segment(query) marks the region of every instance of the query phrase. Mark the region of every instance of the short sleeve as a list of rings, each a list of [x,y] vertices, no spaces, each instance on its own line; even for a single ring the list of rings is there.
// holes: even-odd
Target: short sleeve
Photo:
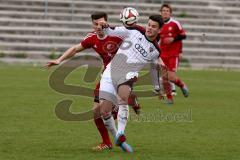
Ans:
[[[84,40],[79,43],[86,49],[89,48],[92,48],[93,44],[93,40],[94,42],[93,38],[93,34],[91,33],[89,34],[83,39]]]

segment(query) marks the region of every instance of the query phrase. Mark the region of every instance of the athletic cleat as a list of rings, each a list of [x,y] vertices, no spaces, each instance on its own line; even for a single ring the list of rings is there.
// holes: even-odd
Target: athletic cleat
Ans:
[[[160,89],[154,89],[153,92],[155,95],[159,95],[160,93]]]
[[[118,133],[116,137],[115,144],[120,147],[123,151],[130,153],[134,152],[133,151],[132,147],[128,144],[126,142],[126,135],[125,137],[124,133]]]
[[[171,92],[172,96],[176,96],[177,94],[176,90],[172,90],[172,94]]]
[[[184,97],[188,97],[189,95],[189,91],[186,85],[185,85],[181,88],[182,94],[183,92]]]
[[[131,106],[135,113],[139,115],[141,110],[140,104],[138,102],[137,96],[133,94],[132,93],[129,97],[128,101],[128,105]]]
[[[118,134],[117,134],[115,142],[116,145],[119,146],[124,142],[126,141],[126,136],[122,133]]]
[[[133,150],[131,146],[125,142],[123,142],[120,146],[120,148],[124,151],[128,153],[132,153],[133,151]]]
[[[101,143],[96,146],[92,148],[92,150],[97,151],[111,150],[112,148],[112,144],[109,144]]]
[[[160,100],[164,100],[165,98],[166,97],[162,94],[159,94],[158,97]]]

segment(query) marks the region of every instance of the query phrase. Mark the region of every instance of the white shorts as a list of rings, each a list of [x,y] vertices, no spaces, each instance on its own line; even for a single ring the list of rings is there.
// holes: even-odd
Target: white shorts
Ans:
[[[118,103],[117,88],[117,86],[114,86],[113,82],[112,82],[111,78],[105,78],[103,76],[100,82],[99,97],[100,100],[103,99],[107,100],[111,102],[115,105],[119,104]]]

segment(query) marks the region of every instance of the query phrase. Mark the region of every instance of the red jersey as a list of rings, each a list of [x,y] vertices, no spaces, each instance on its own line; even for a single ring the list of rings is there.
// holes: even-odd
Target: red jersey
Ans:
[[[172,18],[170,18],[168,22],[167,20],[166,24],[165,22],[160,32],[160,41],[161,57],[170,57],[174,56],[177,57],[180,55],[178,54],[182,52],[182,42],[181,40],[172,42],[173,43],[168,44],[164,44],[163,41],[166,38],[170,38],[170,37],[174,38],[178,35],[185,35],[185,32],[179,22],[175,20]]]
[[[114,36],[109,36],[107,35],[103,38],[99,38],[96,33],[89,33],[84,39],[81,43],[81,44],[85,49],[90,48],[94,49],[100,56],[102,58],[104,66],[105,69],[106,67],[116,53],[122,41],[122,39],[118,37]]]

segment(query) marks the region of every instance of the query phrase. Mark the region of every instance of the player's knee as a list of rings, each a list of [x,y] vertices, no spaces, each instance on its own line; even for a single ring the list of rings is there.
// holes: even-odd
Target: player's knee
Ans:
[[[127,85],[121,85],[118,89],[118,94],[120,99],[120,103],[123,104],[127,104],[128,103],[128,99],[131,92],[131,87]]]
[[[100,110],[100,108],[93,108],[93,111],[94,119],[96,119],[100,117],[101,117]]]
[[[120,98],[120,100],[119,100],[121,104],[128,104],[128,100],[129,96],[127,95],[121,95]]]
[[[168,77],[169,81],[170,81],[174,82],[176,78],[176,75],[172,73],[173,74],[169,74]]]
[[[163,82],[169,81],[168,80],[168,76],[163,76],[161,77],[162,81]]]
[[[105,108],[104,108],[100,110],[100,115],[103,117],[107,117],[109,113]]]
[[[108,116],[109,114],[110,112],[111,114],[112,106],[110,102],[109,104],[109,102],[104,100],[104,102],[103,100],[100,104],[100,115],[104,117]]]

